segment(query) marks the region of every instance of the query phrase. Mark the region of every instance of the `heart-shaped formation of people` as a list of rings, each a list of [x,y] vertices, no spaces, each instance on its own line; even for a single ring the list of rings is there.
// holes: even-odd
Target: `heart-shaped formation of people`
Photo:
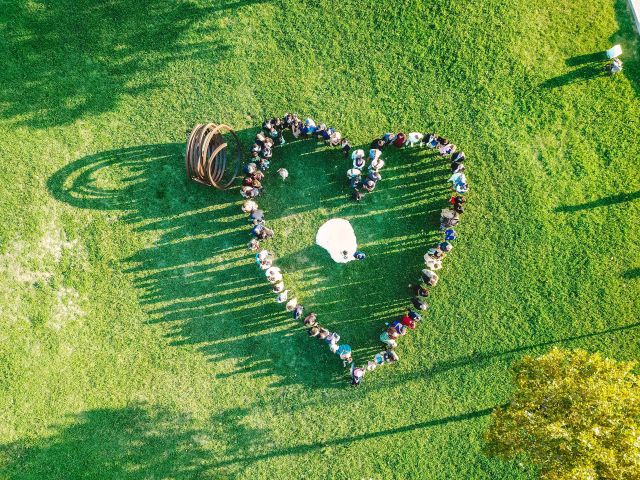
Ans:
[[[367,372],[371,372],[379,366],[394,363],[400,359],[395,350],[399,339],[417,326],[423,318],[420,313],[428,309],[426,298],[430,295],[429,288],[437,285],[439,278],[436,271],[442,268],[443,259],[451,252],[457,233],[454,228],[459,222],[466,201],[464,196],[469,189],[465,173],[465,154],[444,138],[432,133],[385,133],[382,137],[372,141],[367,155],[363,149],[352,150],[350,142],[337,131],[321,123],[317,124],[310,117],[303,121],[295,114],[286,113],[282,118],[275,118],[265,121],[251,149],[251,160],[242,167],[245,174],[240,194],[245,198],[241,209],[249,215],[253,238],[248,245],[249,250],[256,252],[256,263],[264,271],[276,297],[276,302],[285,304],[286,311],[291,312],[295,321],[301,321],[310,336],[326,342],[331,352],[337,355],[351,372],[351,385],[358,386]],[[421,147],[438,150],[441,156],[450,161],[452,175],[449,180],[452,184],[451,206],[442,210],[440,227],[443,237],[442,242],[427,251],[424,257],[426,268],[422,270],[420,280],[414,286],[415,296],[411,299],[412,306],[396,320],[388,324],[379,337],[385,349],[359,367],[353,360],[351,347],[347,344],[340,344],[340,335],[320,325],[316,312],[304,314],[305,309],[285,286],[282,272],[274,263],[274,253],[261,248],[260,242],[270,239],[275,234],[265,223],[264,214],[255,200],[263,191],[262,180],[270,165],[273,148],[286,142],[284,136],[285,131],[290,131],[294,138],[310,138],[341,149],[347,159],[351,153],[352,166],[347,172],[347,179],[353,191],[351,198],[355,201],[360,201],[366,193],[371,193],[382,178],[380,171],[384,168],[383,152],[386,147],[405,148]],[[288,177],[288,172],[284,167],[277,171],[283,180]],[[366,256],[361,252],[356,252],[356,258],[361,261]],[[370,161],[368,171],[365,176],[366,159]]]

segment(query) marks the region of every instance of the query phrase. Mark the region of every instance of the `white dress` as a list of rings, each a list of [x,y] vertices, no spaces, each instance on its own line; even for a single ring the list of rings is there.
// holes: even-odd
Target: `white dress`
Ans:
[[[339,218],[332,219],[323,224],[319,229],[316,236],[316,243],[328,251],[332,259],[338,263],[346,263],[350,261],[355,260],[354,255],[357,250],[357,240],[353,229],[350,223],[344,219]]]

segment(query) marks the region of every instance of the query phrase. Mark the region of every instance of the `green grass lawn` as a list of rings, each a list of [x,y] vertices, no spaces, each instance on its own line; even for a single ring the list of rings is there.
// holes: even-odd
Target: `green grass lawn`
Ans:
[[[246,1],[0,0],[0,210],[0,479],[142,478],[535,479],[534,469],[485,457],[482,438],[492,408],[507,401],[512,390],[510,364],[522,355],[543,353],[553,346],[580,347],[625,360],[640,355],[638,304],[640,289],[639,176],[640,60],[625,0],[525,1]],[[350,388],[339,362],[277,306],[245,246],[249,236],[237,191],[219,192],[186,180],[183,162],[185,132],[197,122],[218,120],[235,126],[247,146],[264,117],[295,110],[336,126],[358,145],[388,130],[434,130],[449,137],[467,153],[471,193],[454,252],[447,259],[426,320],[399,345],[400,363],[370,373],[360,388]],[[293,142],[276,151],[262,204],[277,233],[272,246],[291,286],[303,303],[354,347],[357,360],[381,350],[377,338],[384,324],[408,305],[408,283],[418,277],[424,253],[437,236],[438,212],[446,203],[447,164],[423,150],[387,153],[382,184],[359,205],[348,202],[344,176],[348,163],[336,152],[310,142]],[[351,220],[367,260],[337,266],[312,240],[323,220],[338,216]],[[614,78],[601,75],[598,53],[616,43],[623,44],[625,71]],[[291,177],[283,184],[273,171],[284,164]]]

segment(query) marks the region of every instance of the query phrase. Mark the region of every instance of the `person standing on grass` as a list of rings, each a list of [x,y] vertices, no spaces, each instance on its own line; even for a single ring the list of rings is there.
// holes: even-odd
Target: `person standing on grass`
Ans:
[[[380,335],[380,341],[385,344],[389,348],[394,348],[398,345],[396,340],[399,336],[399,334],[392,326],[386,330]]]
[[[348,139],[344,138],[341,142],[341,149],[345,158],[348,158],[349,153],[352,147]]]
[[[433,287],[437,284],[439,279],[438,275],[434,272],[428,269],[423,269],[421,273],[422,277],[422,281],[429,286]]]
[[[420,297],[416,297],[412,298],[412,303],[416,309],[423,311],[428,309],[428,304],[422,300],[421,299]]]
[[[342,344],[344,345],[340,345],[336,353],[339,355],[340,359],[343,360],[343,366],[347,367],[346,366],[352,363],[352,351],[350,346],[346,344]]]
[[[359,386],[365,374],[365,367],[355,367],[355,363],[351,363],[351,372],[352,380],[351,384],[354,386]]]
[[[312,327],[317,325],[317,315],[315,312],[311,312],[304,318],[303,322],[306,327]]]
[[[366,258],[366,254],[365,253],[360,251],[356,251],[353,256],[358,260],[363,260]]]
[[[407,315],[405,315],[400,319],[401,324],[410,329],[415,329],[416,325],[416,321]]]
[[[293,316],[294,320],[299,320],[303,314],[304,310],[304,307],[301,305],[297,305],[293,311]]]
[[[386,363],[391,364],[396,362],[400,359],[399,358],[398,354],[393,350],[389,349],[385,351],[384,355],[384,359]]]
[[[416,284],[412,286],[413,292],[414,292],[416,296],[423,297],[428,297],[429,295],[429,290],[424,285],[420,284]]]

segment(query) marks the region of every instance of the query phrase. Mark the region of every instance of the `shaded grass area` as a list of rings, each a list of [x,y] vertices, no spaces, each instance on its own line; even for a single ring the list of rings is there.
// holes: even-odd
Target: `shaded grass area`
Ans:
[[[4,42],[0,97],[1,158],[0,289],[0,477],[18,478],[536,478],[532,469],[484,457],[482,436],[490,410],[510,397],[510,363],[524,354],[540,354],[552,346],[581,347],[623,359],[638,358],[638,189],[638,46],[623,0],[612,2],[449,2],[288,1],[110,2],[4,2],[0,11],[0,37]],[[402,340],[399,364],[373,372],[359,389],[346,388],[344,372],[324,346],[312,340],[276,305],[244,245],[250,239],[237,192],[217,192],[186,181],[183,164],[184,132],[199,120],[223,121],[235,126],[247,146],[263,117],[295,110],[333,124],[360,146],[388,129],[439,131],[467,152],[472,191],[457,243],[432,294],[430,312],[420,329]],[[338,153],[310,141],[289,143],[275,152],[272,170],[285,165],[291,176],[284,183],[272,172],[261,202],[278,235],[271,244],[291,286],[303,303],[353,346],[358,360],[377,352],[380,327],[405,307],[425,249],[435,241],[439,211],[447,200],[445,163],[423,150],[389,151],[380,187],[360,204],[350,204],[344,176],[348,163]],[[337,215],[351,220],[367,260],[337,266],[313,242],[319,224]],[[601,52],[614,42],[624,45],[625,74],[612,78],[601,75]]]

